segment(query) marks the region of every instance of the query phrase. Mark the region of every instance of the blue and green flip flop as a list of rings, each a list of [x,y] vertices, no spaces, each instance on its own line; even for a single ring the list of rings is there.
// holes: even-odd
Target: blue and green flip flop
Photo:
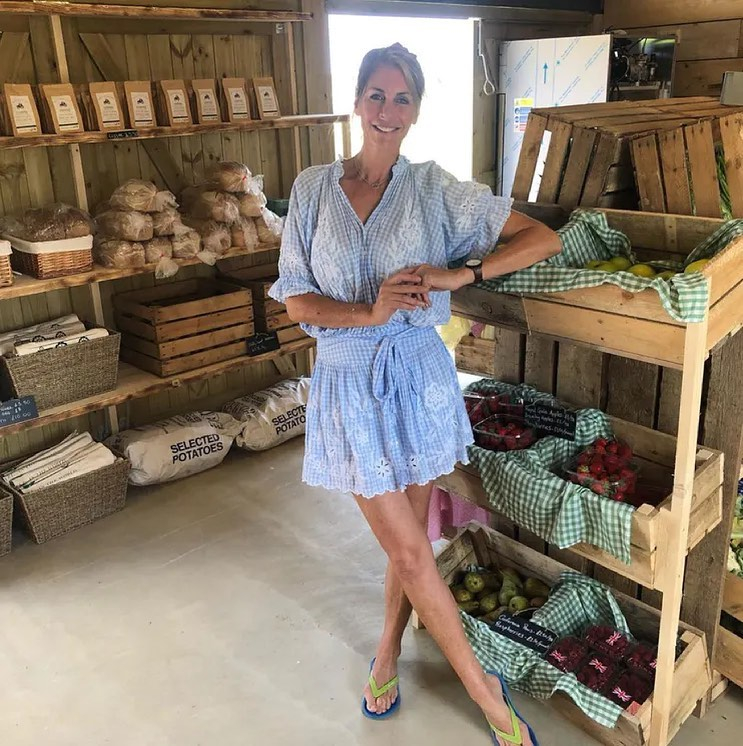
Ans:
[[[507,685],[501,675],[493,671],[488,671],[488,675],[493,675],[497,677],[501,683],[504,700],[509,709],[511,720],[511,733],[506,733],[495,727],[489,720],[487,721],[490,729],[490,733],[494,746],[499,746],[498,737],[502,742],[516,746],[522,746],[523,742],[519,726],[519,721],[523,722],[527,729],[533,746],[539,746],[535,733],[531,727],[515,708],[511,699]]]
[[[401,702],[401,696],[399,688],[399,676],[395,677],[380,687],[378,685],[372,674],[373,667],[376,659],[374,658],[371,662],[369,672],[369,684],[373,695],[375,699],[383,695],[396,686],[398,687],[398,695],[395,701],[387,711],[381,714],[375,713],[369,710],[366,703],[366,698],[362,696],[362,714],[368,718],[375,720],[380,720],[388,718],[398,710]]]

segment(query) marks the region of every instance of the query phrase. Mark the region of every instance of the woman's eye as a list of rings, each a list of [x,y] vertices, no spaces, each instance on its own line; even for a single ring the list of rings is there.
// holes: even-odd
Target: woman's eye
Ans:
[[[378,93],[374,93],[369,97],[373,100],[378,101],[383,99],[382,95]]]
[[[410,100],[406,97],[397,97],[396,102],[396,103],[404,105],[408,105],[410,104]]]

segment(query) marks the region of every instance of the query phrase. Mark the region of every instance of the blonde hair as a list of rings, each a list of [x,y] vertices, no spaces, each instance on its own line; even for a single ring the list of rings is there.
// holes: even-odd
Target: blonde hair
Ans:
[[[379,67],[386,66],[397,67],[402,73],[417,108],[419,108],[424,94],[425,84],[423,72],[416,56],[398,42],[388,47],[370,50],[363,58],[359,71],[356,89],[356,100],[360,99],[364,92],[371,76]]]

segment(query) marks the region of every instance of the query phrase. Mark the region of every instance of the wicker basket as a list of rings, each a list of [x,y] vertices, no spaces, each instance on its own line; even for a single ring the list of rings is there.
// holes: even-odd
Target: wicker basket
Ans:
[[[14,269],[21,273],[39,279],[48,279],[91,271],[93,267],[92,249],[84,249],[72,251],[43,254],[33,254],[15,250],[12,255],[12,264]]]
[[[41,544],[124,508],[125,504],[130,462],[126,459],[118,456],[114,463],[92,472],[49,487],[25,494],[20,493],[12,488],[7,488],[13,493],[24,524],[34,542]]]
[[[13,284],[13,277],[10,258],[11,251],[10,244],[6,241],[0,240],[0,287],[9,286]]]
[[[0,488],[0,557],[10,552],[12,543],[12,526],[13,498],[11,494]]]
[[[3,378],[3,387],[8,398],[17,398],[31,395],[35,397],[37,408],[43,410],[96,395],[115,388],[118,380],[118,366],[120,335],[111,331],[109,336],[73,345],[16,357],[0,357],[0,372]]]

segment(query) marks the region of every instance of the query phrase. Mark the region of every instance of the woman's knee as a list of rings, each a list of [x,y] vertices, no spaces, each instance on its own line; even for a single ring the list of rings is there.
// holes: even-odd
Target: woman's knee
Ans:
[[[388,556],[398,576],[403,583],[420,578],[421,573],[432,560],[432,551],[429,543],[416,541],[406,541],[389,548]]]

